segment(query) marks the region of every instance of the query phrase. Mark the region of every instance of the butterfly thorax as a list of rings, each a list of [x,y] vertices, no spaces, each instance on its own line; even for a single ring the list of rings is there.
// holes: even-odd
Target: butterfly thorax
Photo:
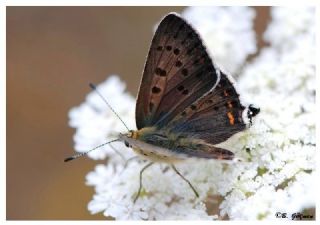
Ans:
[[[127,146],[132,148],[137,154],[143,158],[156,162],[164,162],[171,163],[183,160],[189,158],[182,152],[184,151],[179,152],[179,149],[183,149],[186,147],[196,149],[199,144],[199,140],[185,137],[183,135],[179,134],[172,133],[168,131],[160,130],[156,129],[156,127],[148,127],[135,131],[131,131],[126,134],[120,134],[120,139],[124,141]]]

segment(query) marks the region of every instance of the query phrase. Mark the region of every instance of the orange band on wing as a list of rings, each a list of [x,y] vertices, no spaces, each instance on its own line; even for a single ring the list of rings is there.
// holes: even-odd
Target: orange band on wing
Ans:
[[[231,112],[228,112],[227,115],[229,119],[230,124],[233,125],[234,125],[234,118]]]

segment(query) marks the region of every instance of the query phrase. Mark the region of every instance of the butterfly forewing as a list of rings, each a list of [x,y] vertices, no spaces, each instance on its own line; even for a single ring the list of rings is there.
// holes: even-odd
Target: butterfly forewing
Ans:
[[[205,49],[199,36],[190,25],[181,18],[175,14],[169,14],[163,19],[158,27],[151,44],[145,67],[137,101],[136,112],[136,121],[138,129],[149,126],[155,125],[159,128],[164,126],[186,108],[211,89],[219,79],[219,75]]]
[[[183,135],[204,140],[208,143],[215,144],[223,142],[236,133],[245,129],[246,125],[243,120],[242,115],[243,111],[245,108],[240,102],[238,93],[236,91],[233,84],[225,73],[220,71],[220,79],[218,84],[213,89],[187,108],[173,119],[168,125],[171,132],[185,134]]]

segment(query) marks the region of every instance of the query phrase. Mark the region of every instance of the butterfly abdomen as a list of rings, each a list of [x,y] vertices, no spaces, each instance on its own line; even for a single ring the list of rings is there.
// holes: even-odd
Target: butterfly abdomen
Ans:
[[[149,128],[144,128],[137,131],[134,131],[127,135],[120,136],[135,152],[143,158],[147,159],[154,162],[158,162],[175,163],[186,159],[192,157],[202,158],[223,159],[229,160],[233,159],[233,153],[227,150],[216,147],[211,144],[207,143],[203,140],[190,136],[186,136],[181,133],[177,133],[169,132],[163,129],[159,130],[154,127],[147,127]]]

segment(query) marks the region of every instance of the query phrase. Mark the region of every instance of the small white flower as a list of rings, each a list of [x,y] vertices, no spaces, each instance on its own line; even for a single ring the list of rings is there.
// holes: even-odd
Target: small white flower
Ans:
[[[261,112],[256,121],[255,126],[250,129],[249,134],[242,137],[246,139],[246,146],[252,146],[249,156],[252,161],[252,168],[248,163],[246,170],[241,171],[245,175],[249,169],[258,171],[257,177],[247,180],[245,185],[242,181],[243,175],[235,184],[238,188],[230,192],[220,206],[223,213],[227,213],[231,219],[275,219],[275,212],[284,212],[290,214],[297,212],[301,212],[305,209],[315,207],[315,202],[310,195],[315,197],[314,182],[310,177],[314,177],[315,161],[315,95],[315,66],[314,62],[315,54],[315,43],[309,40],[314,40],[314,24],[315,18],[314,11],[309,8],[304,9],[272,8],[273,19],[267,30],[267,34],[272,32],[278,35],[265,35],[271,43],[271,47],[264,49],[255,61],[246,67],[239,81],[239,87],[244,98],[254,100],[261,108]],[[298,43],[294,37],[282,32],[290,23],[295,24],[296,14],[309,20],[309,24],[313,24],[302,29],[298,24],[295,31],[291,25],[289,33],[300,34]],[[246,197],[238,194],[240,189]],[[239,142],[232,142],[236,147]],[[301,184],[302,178],[307,177]],[[291,49],[283,45],[290,45]],[[305,192],[309,193],[304,197]]]

